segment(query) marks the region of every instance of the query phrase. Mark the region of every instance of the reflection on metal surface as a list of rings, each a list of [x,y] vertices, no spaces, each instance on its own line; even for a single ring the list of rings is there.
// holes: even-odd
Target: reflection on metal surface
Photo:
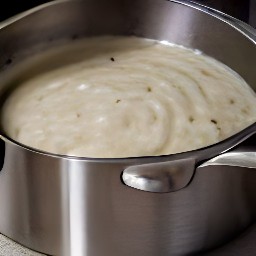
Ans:
[[[87,221],[87,211],[85,206],[86,204],[86,197],[87,199],[86,191],[83,190],[85,182],[84,178],[86,174],[83,174],[84,170],[82,165],[75,161],[68,161],[67,164],[67,170],[69,178],[69,211],[70,235],[70,255],[83,256],[87,253],[87,245],[86,241],[88,241],[87,236],[88,235],[86,231],[87,229],[86,225]],[[84,196],[81,198],[81,194]]]
[[[192,177],[194,172],[195,164],[195,159],[182,159],[184,160],[179,160],[167,162],[147,164],[128,167],[128,168],[123,171],[122,178],[124,183],[129,186],[141,190],[151,192],[161,192],[159,193],[168,192],[173,192],[179,190],[183,188],[188,184]]]
[[[203,164],[202,167],[212,165],[222,165],[233,166],[251,168],[256,168],[256,152],[229,152],[231,153],[226,153],[222,155],[216,157]]]

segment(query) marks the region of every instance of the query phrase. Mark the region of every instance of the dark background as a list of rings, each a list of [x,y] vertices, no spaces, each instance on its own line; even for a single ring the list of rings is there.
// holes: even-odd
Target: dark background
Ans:
[[[197,2],[201,4],[209,6],[222,11],[223,12],[229,14],[234,17],[238,18],[248,23],[249,22],[250,6],[250,0],[194,0],[194,2]],[[252,1],[256,1],[256,0],[254,0]]]
[[[26,10],[36,6],[50,1],[50,0],[46,1],[48,0],[0,0],[0,19],[1,21],[7,19],[7,18]]]
[[[256,26],[256,24],[252,24],[255,22],[256,18],[249,16],[256,16],[256,14],[249,10],[251,4],[251,10],[255,9],[256,12],[256,0],[193,0],[196,2],[213,7],[231,15],[240,19],[248,23],[250,21],[252,25]],[[49,0],[0,0],[0,20],[3,20],[13,15],[33,7],[51,1]]]

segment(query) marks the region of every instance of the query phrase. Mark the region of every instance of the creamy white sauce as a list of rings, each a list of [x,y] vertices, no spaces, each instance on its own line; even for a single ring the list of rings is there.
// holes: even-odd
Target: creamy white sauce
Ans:
[[[83,40],[76,45],[84,56],[83,60],[44,73],[24,82],[13,92],[4,105],[3,120],[4,129],[10,137],[24,144],[35,148],[54,153],[78,156],[107,158],[172,154],[200,148],[220,141],[236,133],[256,121],[256,98],[254,93],[249,87],[238,75],[222,64],[195,51],[164,43],[132,37],[100,37]],[[72,53],[72,45],[62,49],[63,55]]]

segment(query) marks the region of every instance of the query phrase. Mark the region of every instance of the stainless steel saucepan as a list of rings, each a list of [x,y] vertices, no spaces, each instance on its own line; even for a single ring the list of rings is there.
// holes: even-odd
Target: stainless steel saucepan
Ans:
[[[0,232],[18,242],[32,249],[51,255],[96,256],[143,256],[192,255],[218,246],[229,240],[241,232],[253,222],[256,214],[256,147],[254,134],[256,130],[256,123],[239,133],[220,143],[201,149],[185,153],[156,157],[144,157],[117,159],[98,159],[80,158],[51,154],[27,147],[9,139],[1,129],[0,209]],[[172,42],[196,49],[223,62],[242,76],[252,88],[256,90],[256,38],[255,31],[240,21],[211,9],[184,1],[144,0],[86,0],[82,1],[57,1],[21,14],[2,24],[0,31],[0,96],[2,103],[6,96],[8,89],[4,79],[6,74],[30,55],[49,48],[57,42],[95,35],[109,34],[116,35],[133,35]]]

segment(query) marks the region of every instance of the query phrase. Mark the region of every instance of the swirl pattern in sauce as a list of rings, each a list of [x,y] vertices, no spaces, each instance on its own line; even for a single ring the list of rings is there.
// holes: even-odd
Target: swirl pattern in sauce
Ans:
[[[77,46],[84,55],[83,59],[60,68],[44,73],[25,82],[12,93],[5,104],[3,120],[5,130],[10,137],[26,145],[49,152],[69,155],[106,158],[163,155],[192,150],[216,143],[234,134],[252,123],[256,120],[255,94],[239,76],[227,67],[213,59],[185,48],[161,44],[160,42],[132,37],[101,37],[82,40]],[[72,52],[72,45],[68,52]],[[63,54],[67,51],[63,48]]]

